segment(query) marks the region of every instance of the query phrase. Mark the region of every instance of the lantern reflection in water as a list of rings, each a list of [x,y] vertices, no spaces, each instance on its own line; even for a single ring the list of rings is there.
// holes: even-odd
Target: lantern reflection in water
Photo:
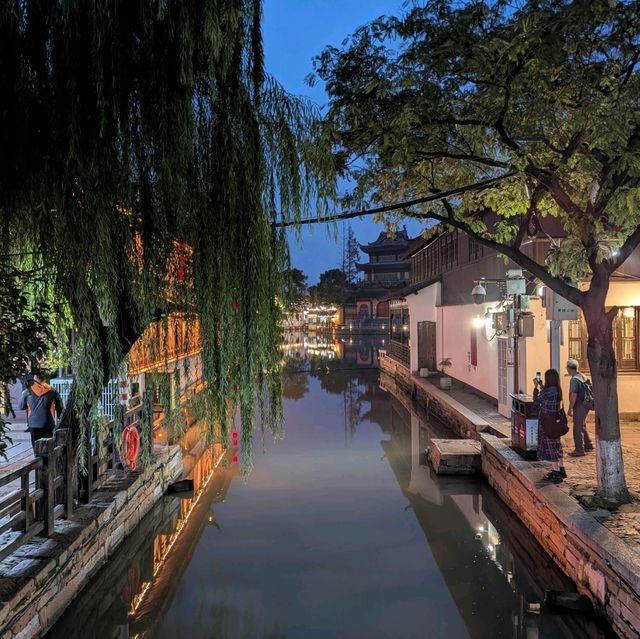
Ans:
[[[213,479],[221,473],[216,471],[221,462],[231,456],[237,458],[233,449],[225,453],[223,446],[219,443],[213,445],[205,451],[195,465],[191,474],[194,481],[194,494],[192,498],[182,499],[180,503],[180,509],[177,522],[172,533],[157,535],[154,541],[153,556],[153,570],[151,579],[142,583],[138,591],[131,600],[129,615],[135,619],[141,614],[141,608],[158,577],[170,558],[172,551],[181,538],[195,510]],[[181,564],[186,565],[186,561],[180,561]]]

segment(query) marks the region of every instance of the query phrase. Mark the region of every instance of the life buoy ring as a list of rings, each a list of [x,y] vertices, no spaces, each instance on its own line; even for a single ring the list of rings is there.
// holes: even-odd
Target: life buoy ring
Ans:
[[[131,424],[123,428],[122,437],[122,453],[121,458],[125,466],[132,471],[135,471],[137,466],[137,458],[140,446],[140,436],[138,430],[135,425]]]

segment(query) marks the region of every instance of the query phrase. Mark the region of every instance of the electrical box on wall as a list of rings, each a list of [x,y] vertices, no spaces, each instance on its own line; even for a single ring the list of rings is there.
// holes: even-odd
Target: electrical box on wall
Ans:
[[[578,319],[578,307],[559,295],[548,287],[545,287],[546,293],[545,297],[546,319],[559,321],[566,320],[574,320]]]
[[[526,292],[526,280],[523,278],[517,278],[513,279],[506,279],[506,293],[509,295],[524,295]]]
[[[530,313],[522,313],[518,320],[518,335],[521,337],[534,337],[535,318],[534,314]]]
[[[493,320],[493,326],[494,330],[502,332],[506,331],[508,327],[508,315],[506,311],[502,311],[492,314]]]

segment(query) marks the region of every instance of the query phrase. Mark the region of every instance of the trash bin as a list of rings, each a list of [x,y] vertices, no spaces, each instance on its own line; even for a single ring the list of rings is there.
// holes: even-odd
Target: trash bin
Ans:
[[[512,448],[517,452],[527,459],[535,459],[537,455],[538,411],[538,406],[534,403],[533,396],[525,394],[512,394],[512,427],[511,431],[512,439]]]

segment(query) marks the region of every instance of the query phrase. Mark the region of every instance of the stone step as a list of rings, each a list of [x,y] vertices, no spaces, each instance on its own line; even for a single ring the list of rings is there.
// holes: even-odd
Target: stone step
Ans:
[[[481,447],[479,441],[466,439],[432,439],[426,451],[427,456],[436,474],[463,475],[478,474],[481,469]]]

